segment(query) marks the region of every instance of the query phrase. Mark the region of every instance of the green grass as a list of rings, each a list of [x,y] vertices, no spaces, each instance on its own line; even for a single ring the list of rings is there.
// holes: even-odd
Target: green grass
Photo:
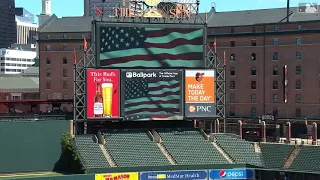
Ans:
[[[46,177],[56,176],[60,176],[64,175],[59,173],[53,172],[34,172],[32,173],[24,173],[8,174],[0,174],[0,179],[18,179],[29,178]]]

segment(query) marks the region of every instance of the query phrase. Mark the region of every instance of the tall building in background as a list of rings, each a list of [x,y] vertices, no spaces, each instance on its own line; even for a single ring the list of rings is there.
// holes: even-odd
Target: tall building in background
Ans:
[[[84,0],[84,16],[96,16],[97,14],[96,10],[95,9],[96,7],[100,9],[101,11],[103,8],[104,13],[107,14],[112,14],[113,10],[113,7],[127,7],[134,8],[139,12],[142,8],[142,3],[136,3],[132,0],[106,0],[106,2],[104,6],[102,0]],[[125,3],[128,2],[130,3]]]
[[[5,48],[10,47],[10,45],[16,42],[16,32],[15,13],[15,1],[13,0],[0,0],[0,25],[0,48]]]
[[[38,25],[34,23],[34,15],[27,11],[26,9],[22,8],[15,8],[16,18],[17,38],[16,43],[19,44],[36,44],[36,38],[35,40],[36,33],[38,29]]]
[[[4,49],[0,49],[0,62],[1,60],[0,67],[0,74],[18,74],[22,72],[28,68],[28,67],[32,66],[35,62],[34,60],[36,56],[36,52],[34,51],[26,51],[15,49],[6,49],[2,48]]]

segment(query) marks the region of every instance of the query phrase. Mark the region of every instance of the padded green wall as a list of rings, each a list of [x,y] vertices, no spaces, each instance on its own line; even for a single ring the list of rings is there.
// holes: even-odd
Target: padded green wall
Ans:
[[[54,169],[56,163],[59,159],[61,153],[60,142],[62,134],[70,130],[70,121],[64,120],[56,120],[52,121],[48,120],[49,121],[25,122],[0,122],[0,173],[23,172],[50,171]]]

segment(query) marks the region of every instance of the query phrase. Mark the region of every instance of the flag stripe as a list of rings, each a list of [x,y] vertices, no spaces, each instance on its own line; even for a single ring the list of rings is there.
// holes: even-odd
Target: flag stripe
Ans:
[[[165,110],[167,111],[159,111],[158,109],[144,108],[140,108],[140,109],[129,111],[131,112],[127,114],[142,115],[148,115],[152,113],[156,113],[160,115],[166,115],[177,114],[176,112],[180,111],[179,110],[179,108],[173,109],[174,108],[169,108]]]
[[[181,44],[198,45],[199,47],[199,41],[203,40],[202,39],[202,37],[200,37],[190,40],[182,38],[178,38],[170,41],[171,42],[163,42],[155,43],[154,41],[146,42],[145,41],[145,45],[146,47],[161,48],[173,48],[181,45]],[[202,47],[202,44],[201,45]]]
[[[177,32],[183,34],[187,34],[196,31],[202,31],[200,36],[203,36],[203,29],[186,28],[145,28],[146,34],[147,32],[148,37],[155,37],[166,36],[172,33],[173,32]]]
[[[202,37],[202,30],[198,30],[187,34],[183,34],[178,32],[173,32],[167,35],[168,36],[154,37],[149,37],[152,36],[153,32],[148,32],[151,34],[146,36],[148,37],[145,41],[145,42],[152,43],[168,43],[174,40],[175,39],[181,39],[192,40],[196,38]],[[198,42],[198,45],[202,45],[202,41]]]
[[[147,48],[149,49],[144,48],[140,48],[121,50],[117,51],[107,52],[100,54],[100,58],[101,60],[105,60],[117,58],[127,56],[147,55],[154,54],[162,54],[166,53],[167,54],[176,55],[183,54],[185,51],[190,53],[193,52],[203,52],[203,47],[201,46],[196,45],[192,45],[186,44],[188,45],[184,45],[178,46],[174,48],[169,49],[161,48]]]
[[[147,101],[139,102],[127,104],[126,103],[125,108],[131,108],[132,105],[135,109],[136,106],[138,106],[142,105],[143,102],[143,106],[148,106],[149,108],[149,105],[153,105],[154,103],[154,102],[149,100]],[[180,103],[180,99],[173,99],[171,100],[160,100],[156,101],[159,105],[160,103],[162,107],[163,104],[172,104],[170,105]],[[176,105],[173,106],[177,107]]]
[[[127,116],[126,119],[127,120],[131,119],[132,121],[132,119],[142,121],[158,120],[183,120],[183,116],[179,115],[168,116],[160,115],[154,115],[150,116],[146,118],[147,117],[133,116]]]
[[[165,63],[172,63],[176,65],[174,66],[180,66],[187,65],[190,64],[191,67],[193,63],[197,64],[201,64],[204,60],[199,60],[199,57],[202,57],[203,53],[199,52],[200,53],[189,53],[178,55],[161,54],[155,55],[141,55],[125,57],[106,60],[101,61],[100,64],[101,66],[105,66],[109,65],[119,67],[122,65],[125,67],[136,66],[146,63],[147,67],[152,67],[155,65],[158,66]],[[154,59],[161,59],[161,61],[158,61]],[[151,64],[155,64],[152,66],[151,65]],[[128,65],[126,64],[124,63],[128,63]]]
[[[191,67],[189,68],[195,67],[195,65],[201,66],[203,63],[202,61],[196,60],[190,60],[188,61],[180,59],[178,60],[168,60],[166,59],[162,61],[146,61],[142,60],[132,61],[121,63],[116,63],[118,64],[112,63],[106,63],[106,61],[101,62],[100,65],[100,66],[117,67],[122,68],[120,67],[126,68],[126,67],[145,68],[150,68],[161,67],[161,65],[165,64],[169,64],[175,67],[176,68],[181,67],[179,68],[184,68]]]
[[[140,101],[143,105],[144,102],[152,101],[150,102],[164,101],[178,99],[182,98],[179,96],[181,95],[168,95],[164,97],[146,97],[133,99],[127,100],[125,102],[125,106],[127,107],[131,105],[129,104],[135,103],[139,103]]]

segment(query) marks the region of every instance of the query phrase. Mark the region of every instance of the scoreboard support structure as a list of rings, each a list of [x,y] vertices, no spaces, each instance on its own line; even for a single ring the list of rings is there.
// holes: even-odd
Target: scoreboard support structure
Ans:
[[[87,117],[86,113],[87,111],[86,106],[87,102],[86,98],[87,94],[86,83],[86,69],[96,67],[95,49],[96,44],[95,31],[95,23],[92,23],[92,29],[90,43],[87,43],[90,45],[87,50],[80,58],[78,58],[74,65],[74,134],[87,134]],[[217,53],[213,51],[209,44],[207,44],[207,35],[205,32],[205,43],[204,54],[205,68],[215,70],[216,84],[215,96],[216,98],[216,116],[223,119],[224,123],[224,132],[226,132],[226,68],[224,60],[219,60]],[[191,19],[193,24],[202,24],[207,28],[207,20],[201,17],[198,12],[200,1],[199,0],[191,7],[196,10],[196,14]],[[141,23],[141,21],[132,21],[132,18],[128,18],[127,24]],[[189,21],[184,22],[180,20],[175,24],[191,24],[191,22]],[[172,19],[171,21],[158,21],[159,25],[160,24],[172,23]],[[115,19],[111,20],[108,21],[116,23],[120,21]],[[213,117],[212,121],[216,120],[216,117]],[[127,22],[122,19],[126,18],[121,18],[122,22]],[[147,19],[150,21],[151,17]],[[103,18],[104,20],[109,18]]]

